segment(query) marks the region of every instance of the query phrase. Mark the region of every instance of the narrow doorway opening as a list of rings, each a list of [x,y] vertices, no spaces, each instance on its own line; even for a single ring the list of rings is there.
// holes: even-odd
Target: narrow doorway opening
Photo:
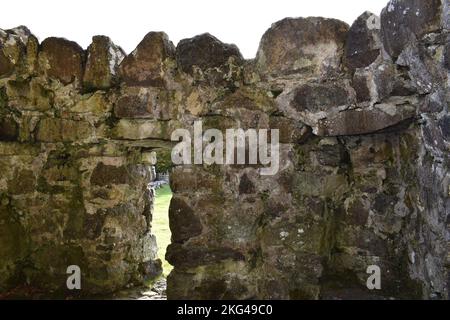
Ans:
[[[165,258],[167,248],[171,242],[171,233],[169,223],[169,208],[172,197],[172,192],[170,186],[170,178],[169,173],[172,165],[168,154],[162,150],[158,150],[156,153],[156,162],[152,169],[153,173],[152,175],[153,179],[150,184],[150,186],[153,190],[153,206],[151,228],[151,233],[156,237],[157,251],[157,257],[161,262],[162,270],[162,274],[152,285],[151,294],[150,299],[166,299],[167,277],[173,268]]]
[[[151,153],[151,163],[149,167],[152,173],[147,186],[151,191],[148,195],[150,198],[152,210],[151,211],[151,233],[156,242],[151,242],[152,260],[155,262],[154,267],[154,273],[150,273],[149,279],[145,281],[143,285],[123,290],[113,295],[115,299],[138,300],[166,300],[167,278],[173,268],[165,258],[167,248],[171,242],[171,232],[169,222],[169,209],[172,196],[172,191],[170,187],[170,178],[169,173],[171,169],[170,153],[168,160],[166,152],[159,150]]]

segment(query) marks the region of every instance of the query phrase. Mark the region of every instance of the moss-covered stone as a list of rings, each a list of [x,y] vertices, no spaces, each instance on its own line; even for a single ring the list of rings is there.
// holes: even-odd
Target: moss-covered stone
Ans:
[[[85,56],[84,50],[76,43],[62,38],[51,37],[44,40],[41,44],[41,50],[39,54],[39,64],[42,71],[49,77],[58,79],[64,84],[69,84],[76,80],[81,81],[83,77],[83,72]]]
[[[38,125],[36,133],[36,140],[44,142],[67,142],[86,139],[93,135],[94,129],[91,124],[85,121],[79,121],[55,118],[45,118],[41,119]]]
[[[135,165],[126,166],[122,166],[116,167],[117,166],[106,165],[100,162],[95,168],[91,176],[90,181],[92,185],[103,186],[113,184],[128,184],[132,185],[134,181],[138,181],[138,179],[144,179],[149,178],[149,173],[147,169],[143,166]]]
[[[175,54],[175,47],[164,32],[149,32],[137,46],[133,53],[124,58],[119,68],[120,75],[125,83],[131,86],[136,85],[147,86],[164,87],[165,79],[161,76],[165,71],[165,63],[167,59],[173,59]]]
[[[177,243],[182,243],[190,238],[201,234],[203,228],[200,221],[198,217],[193,210],[191,206],[187,203],[184,198],[174,196],[171,200],[169,211],[169,222],[172,235],[172,242]]]
[[[24,171],[17,172],[17,173],[12,180],[8,182],[8,188],[10,193],[13,194],[23,194],[33,192],[35,191],[36,179],[34,172],[30,170],[22,170]]]
[[[0,140],[3,141],[16,141],[19,135],[19,127],[17,123],[15,122],[13,118],[6,118],[0,119]]]
[[[87,58],[85,70],[83,77],[83,85],[85,90],[107,89],[117,83],[118,66],[125,56],[125,54],[121,48],[116,46],[107,36],[94,36],[90,45],[87,50]]]

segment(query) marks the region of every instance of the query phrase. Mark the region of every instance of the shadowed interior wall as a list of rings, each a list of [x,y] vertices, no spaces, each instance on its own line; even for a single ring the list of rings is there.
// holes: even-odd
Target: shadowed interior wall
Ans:
[[[0,32],[0,292],[5,292],[19,285],[29,285],[50,294],[73,295],[66,289],[67,265],[79,265],[82,272],[82,295],[104,294],[154,278],[160,269],[156,256],[156,240],[151,231],[153,192],[148,188],[155,152],[171,152],[171,133],[178,128],[191,129],[194,121],[202,120],[204,128],[280,129],[280,171],[272,176],[262,176],[258,165],[175,166],[171,174],[172,199],[169,214],[172,239],[166,258],[175,267],[168,278],[168,299],[236,299],[399,298],[448,298],[450,182],[449,165],[450,134],[449,97],[449,0],[418,1],[392,0],[378,17],[366,11],[350,26],[338,20],[319,18],[288,18],[275,23],[263,36],[255,60],[244,60],[236,46],[225,44],[209,34],[183,40],[175,47],[163,32],[150,32],[128,56],[106,36],[96,36],[87,50],[66,39],[48,38],[40,43],[25,26]],[[379,265],[382,272],[382,290],[366,290],[367,266]]]

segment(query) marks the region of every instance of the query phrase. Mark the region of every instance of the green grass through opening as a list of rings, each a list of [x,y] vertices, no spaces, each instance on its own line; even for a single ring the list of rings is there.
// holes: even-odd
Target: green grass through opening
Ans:
[[[163,265],[163,273],[164,277],[168,277],[167,276],[173,268],[165,259],[166,248],[170,243],[171,234],[169,226],[169,218],[168,214],[170,201],[172,197],[172,193],[170,188],[168,185],[164,185],[164,186],[156,190],[156,194],[155,198],[153,219],[152,226],[152,233],[156,236],[158,248],[158,256],[161,260]]]

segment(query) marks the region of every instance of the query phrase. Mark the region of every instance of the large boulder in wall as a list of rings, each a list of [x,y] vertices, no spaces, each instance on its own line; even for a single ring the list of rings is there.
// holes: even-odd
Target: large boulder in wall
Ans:
[[[346,23],[335,19],[330,19],[315,17],[307,18],[287,18],[275,23],[266,31],[261,40],[256,58],[256,65],[261,74],[267,75],[272,77],[283,76],[294,74],[299,74],[313,76],[321,76],[339,70],[343,52],[344,45],[349,27]]]
[[[381,17],[381,31],[383,44],[385,49],[392,57],[397,58],[403,50],[406,45],[420,39],[426,34],[439,31],[445,29],[449,29],[450,25],[449,9],[450,5],[450,0],[391,0],[386,7],[382,10]]]

